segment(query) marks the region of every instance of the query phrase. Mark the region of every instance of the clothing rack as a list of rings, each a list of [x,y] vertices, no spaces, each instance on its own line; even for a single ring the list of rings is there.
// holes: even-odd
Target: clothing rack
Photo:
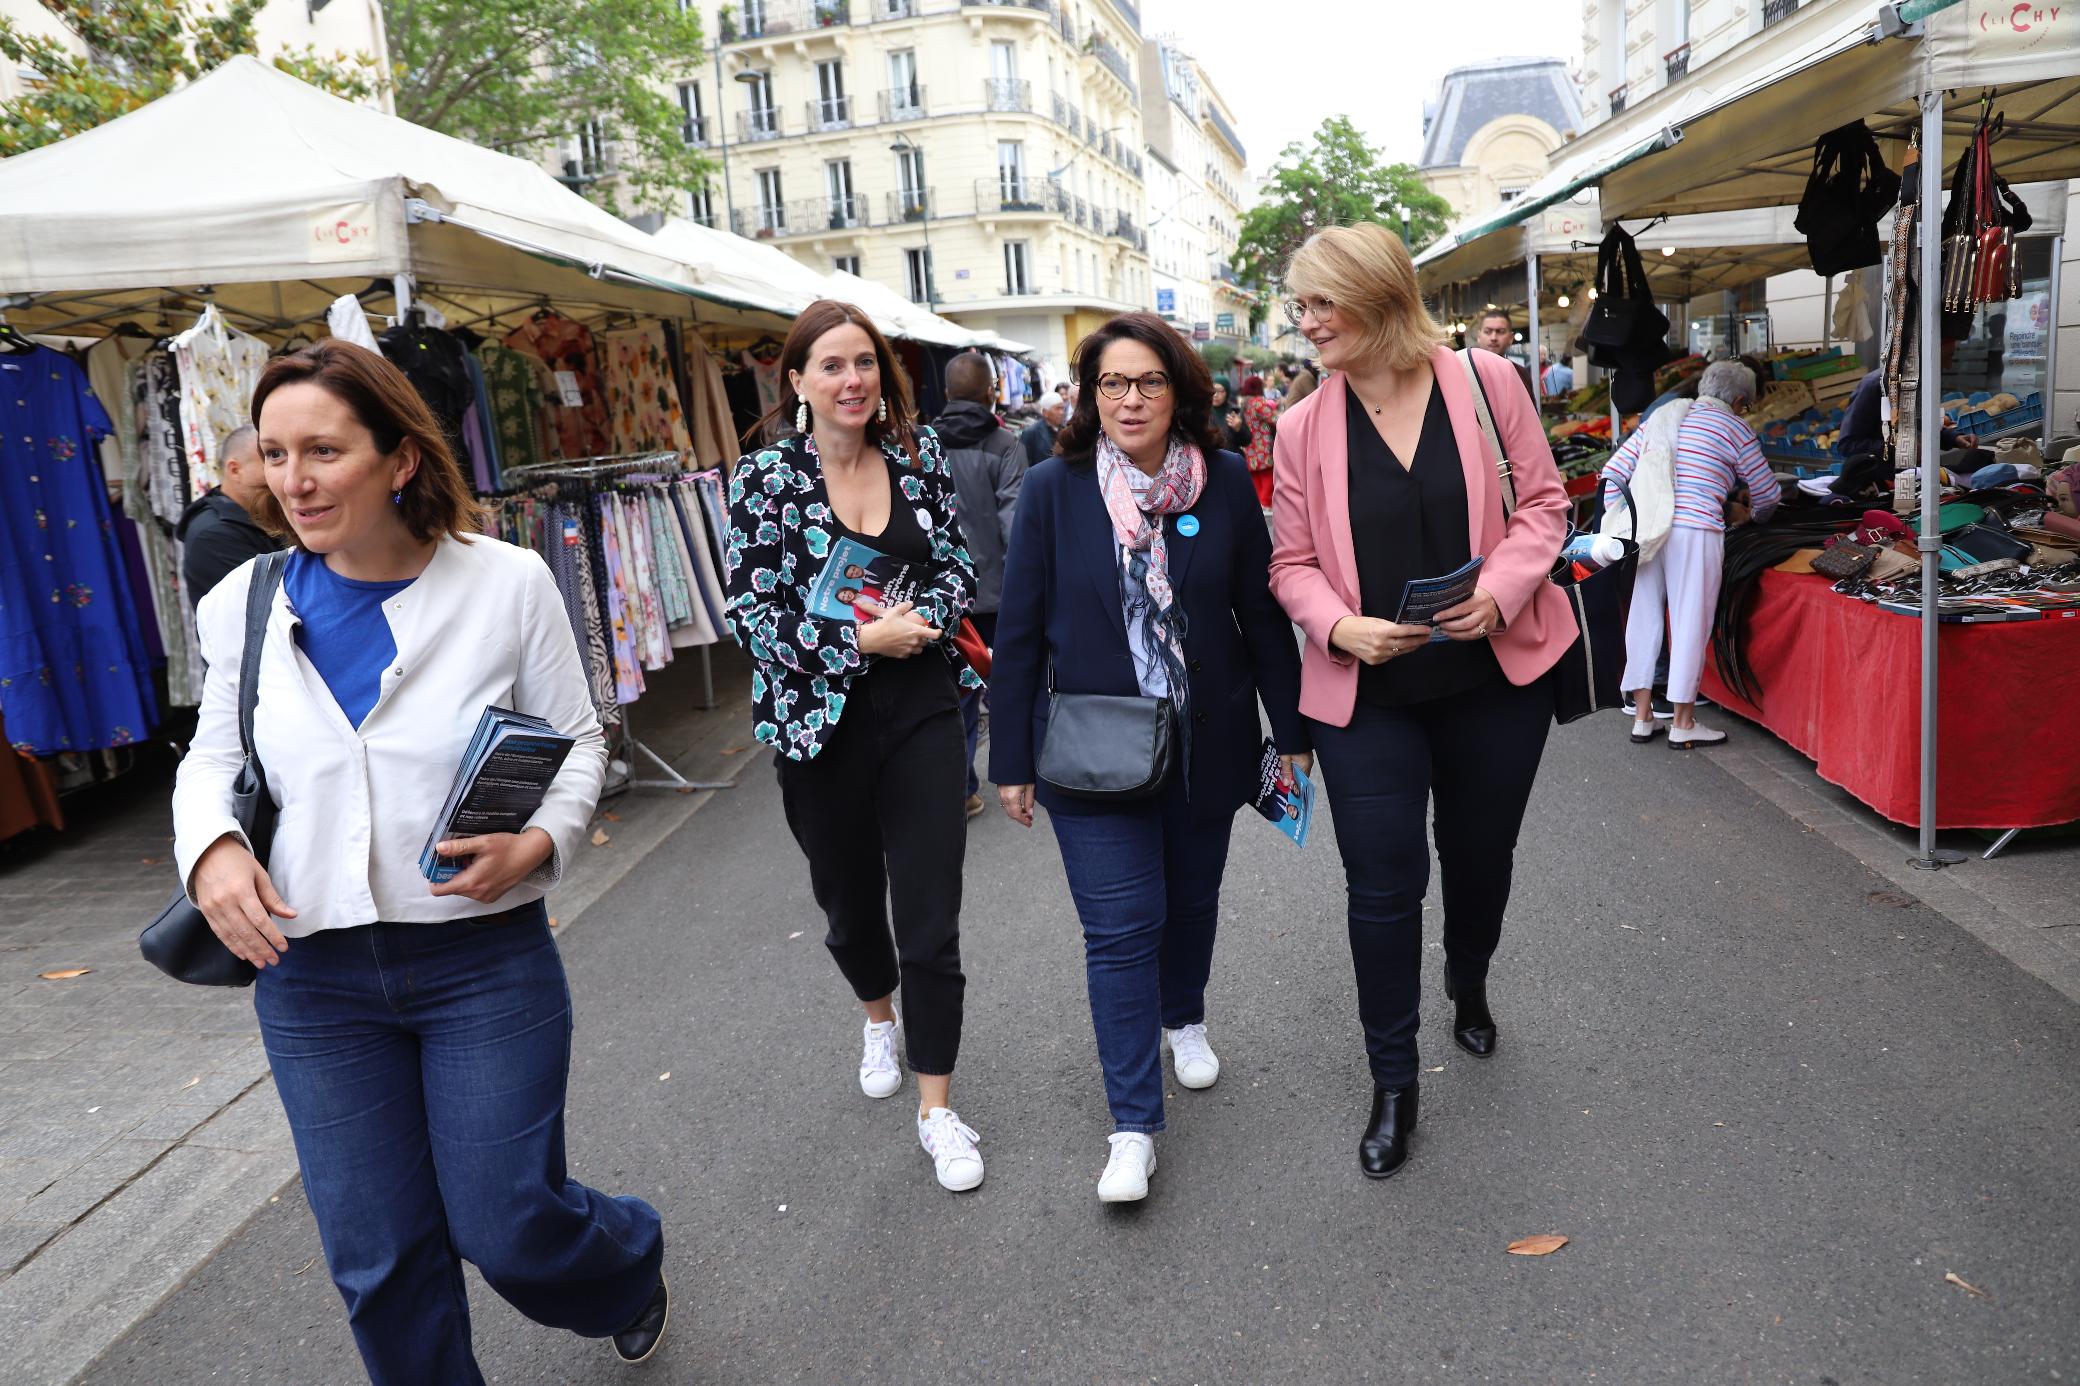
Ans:
[[[621,778],[603,789],[602,793],[618,793],[633,789],[662,789],[684,794],[700,791],[736,788],[735,781],[695,781],[686,779],[672,765],[636,737],[631,706],[623,703],[619,708],[621,755],[608,767]],[[676,451],[668,450],[635,454],[533,463],[502,469],[505,477],[533,483],[567,480],[592,481],[669,470],[680,473],[687,470],[686,458]],[[710,646],[699,646],[703,698],[698,710],[716,709]],[[637,756],[645,757],[662,771],[664,778],[636,778]]]

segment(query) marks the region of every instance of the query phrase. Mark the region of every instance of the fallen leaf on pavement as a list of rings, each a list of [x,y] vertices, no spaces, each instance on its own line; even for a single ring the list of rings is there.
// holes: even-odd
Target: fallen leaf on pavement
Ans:
[[[612,822],[617,822],[621,821],[619,815],[610,811],[603,811],[600,816],[605,820]]]
[[[314,1254],[299,1270],[293,1273],[294,1276],[300,1276],[310,1269],[315,1263],[318,1257]]]
[[[200,1075],[182,1086],[179,1090],[183,1091],[199,1084],[201,1080]]]
[[[47,980],[68,980],[89,974],[93,968],[76,968],[47,971],[40,973],[39,978]]]
[[[671,1075],[671,1071],[665,1071],[659,1075],[659,1081],[665,1081],[670,1079]]]
[[[1431,1073],[1440,1073],[1445,1071],[1445,1066],[1439,1065],[1425,1070]]]
[[[1946,1271],[1944,1278],[1945,1282],[1956,1286],[1964,1290],[1972,1296],[1980,1298],[1990,1298],[1987,1292],[1969,1283],[1953,1272]]]
[[[609,835],[602,829],[596,829],[590,840],[595,847],[607,845],[610,840]]]
[[[1519,1239],[1509,1244],[1507,1250],[1509,1254],[1525,1256],[1542,1256],[1549,1255],[1569,1243],[1569,1238],[1559,1234],[1539,1234]]]
[[[804,931],[794,931],[789,934],[787,938],[791,941],[802,937]]]

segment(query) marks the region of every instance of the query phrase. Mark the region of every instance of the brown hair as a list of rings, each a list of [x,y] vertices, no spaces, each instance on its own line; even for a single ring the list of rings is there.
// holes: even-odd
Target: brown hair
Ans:
[[[1104,352],[1116,340],[1134,340],[1155,351],[1169,380],[1173,407],[1171,438],[1180,438],[1210,454],[1224,445],[1212,425],[1212,376],[1203,359],[1177,331],[1156,314],[1143,311],[1116,315],[1077,344],[1072,362],[1079,386],[1074,411],[1057,436],[1057,452],[1073,465],[1089,465],[1102,429],[1098,411],[1097,381]]]
[[[779,363],[780,401],[744,434],[744,445],[755,448],[766,440],[796,432],[795,417],[801,401],[788,375],[805,369],[813,344],[829,331],[847,324],[861,327],[872,343],[881,376],[881,396],[887,407],[887,418],[870,417],[866,427],[867,439],[877,445],[893,440],[913,466],[916,462],[915,417],[908,377],[882,333],[862,309],[837,299],[821,299],[812,303],[796,320],[785,341]]]
[[[1426,306],[1408,250],[1399,237],[1377,223],[1365,222],[1315,231],[1289,261],[1284,276],[1285,289],[1297,296],[1320,296],[1334,305],[1339,334],[1350,335],[1355,357],[1404,371],[1426,361],[1445,336]]]
[[[417,444],[420,457],[418,468],[401,489],[398,511],[409,532],[422,543],[444,535],[478,533],[484,513],[466,484],[436,418],[407,377],[381,354],[334,337],[269,361],[253,393],[250,416],[257,423],[268,396],[285,385],[315,383],[348,406],[383,455],[394,454],[408,438]],[[261,500],[255,518],[269,533],[301,547],[271,488]]]

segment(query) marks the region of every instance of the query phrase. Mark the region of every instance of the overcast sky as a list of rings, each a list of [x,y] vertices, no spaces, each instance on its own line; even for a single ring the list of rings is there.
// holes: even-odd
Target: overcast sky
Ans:
[[[1239,118],[1252,174],[1262,174],[1288,142],[1305,139],[1326,117],[1345,113],[1391,161],[1414,162],[1420,153],[1423,109],[1449,68],[1498,57],[1551,56],[1577,66],[1581,55],[1581,8],[1564,0],[1482,0],[1475,4],[1397,0],[1139,0],[1145,35],[1174,35],[1199,60]]]

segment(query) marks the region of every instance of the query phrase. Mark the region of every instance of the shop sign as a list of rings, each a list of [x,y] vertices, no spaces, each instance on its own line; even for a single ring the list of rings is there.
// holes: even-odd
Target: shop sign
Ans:
[[[2042,361],[2046,356],[2051,328],[2050,319],[2050,299],[2048,291],[2026,291],[2016,300],[2006,305],[2004,350],[2007,357],[2015,360]]]
[[[2006,59],[2043,56],[2080,49],[2080,5],[2069,3],[2023,3],[2018,0],[1967,0],[1966,33],[1968,55],[1974,59]]]
[[[1197,341],[1210,341],[1212,336],[1210,324],[1203,322],[1194,322],[1192,329],[1192,340]]]
[[[314,262],[350,261],[363,258],[373,252],[377,240],[374,207],[366,201],[318,209],[310,213],[307,240],[307,258]]]
[[[1156,309],[1159,314],[1174,314],[1176,310],[1176,297],[1175,290],[1170,288],[1157,288],[1156,293]]]
[[[1600,218],[1578,207],[1556,205],[1546,208],[1542,213],[1541,227],[1547,242],[1577,239],[1601,239]]]
[[[1223,334],[1233,334],[1236,330],[1236,321],[1234,313],[1219,313],[1216,317],[1216,329]]]

